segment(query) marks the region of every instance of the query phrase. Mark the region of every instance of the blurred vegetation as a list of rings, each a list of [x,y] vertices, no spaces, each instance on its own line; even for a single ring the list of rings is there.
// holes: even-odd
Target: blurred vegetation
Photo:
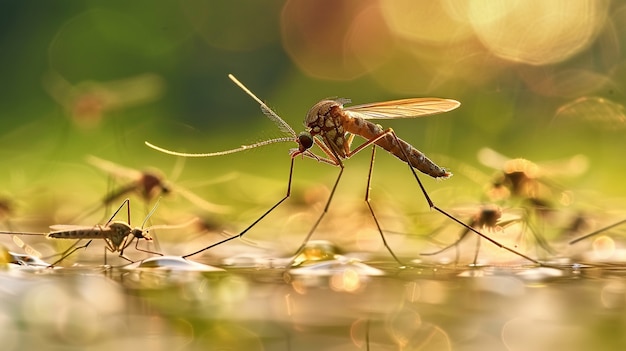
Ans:
[[[363,1],[175,1],[127,1],[2,2],[0,73],[4,80],[0,93],[0,156],[5,169],[0,176],[3,195],[21,205],[18,216],[34,216],[48,207],[75,213],[105,196],[108,176],[84,162],[89,154],[137,169],[156,167],[169,176],[180,161],[144,147],[144,140],[175,150],[194,152],[219,151],[281,135],[262,114],[256,104],[226,78],[232,72],[298,131],[308,108],[320,99],[329,96],[350,97],[355,104],[416,96],[450,97],[463,102],[460,108],[444,115],[413,120],[383,121],[403,138],[456,174],[451,180],[440,182],[424,180],[435,201],[447,206],[484,201],[484,179],[465,171],[472,166],[488,177],[495,171],[477,161],[477,152],[485,146],[511,157],[523,157],[537,162],[566,159],[578,154],[587,156],[591,168],[580,176],[556,179],[566,187],[584,193],[577,204],[602,212],[618,210],[626,191],[620,182],[624,127],[624,44],[626,40],[626,8],[619,2],[600,1],[508,3],[493,8],[489,1],[459,2]],[[175,181],[193,185],[236,172],[242,177],[223,186],[202,186],[192,190],[209,201],[223,204],[261,198],[261,208],[281,196],[287,179],[289,146],[276,145],[231,156],[186,160]],[[406,206],[406,213],[428,210],[405,166],[379,151],[374,176],[374,198],[380,197],[382,206]],[[368,155],[360,155],[346,162],[348,170],[337,197],[350,196],[358,206],[364,190]],[[296,162],[295,187],[307,188],[316,183],[331,185],[337,171],[307,160]],[[248,175],[274,181],[267,188],[246,180]],[[250,210],[236,205],[235,211]]]

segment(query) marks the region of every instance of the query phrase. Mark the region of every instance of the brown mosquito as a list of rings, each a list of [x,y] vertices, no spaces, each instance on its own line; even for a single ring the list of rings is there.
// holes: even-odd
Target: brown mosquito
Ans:
[[[115,202],[131,193],[136,193],[147,203],[160,196],[175,193],[181,196],[199,208],[208,212],[217,213],[225,213],[229,209],[225,206],[214,204],[203,199],[189,190],[170,181],[167,181],[163,175],[156,170],[149,169],[141,171],[93,156],[87,156],[87,162],[99,169],[107,173],[116,178],[127,180],[124,184],[110,193],[102,200],[105,205]]]
[[[140,239],[149,241],[153,240],[148,231],[157,227],[144,228],[144,225],[157,208],[158,203],[152,209],[143,222],[141,227],[135,228],[131,227],[130,222],[130,202],[127,198],[104,225],[89,226],[67,225],[56,225],[50,226],[51,231],[47,233],[15,232],[0,231],[3,234],[22,235],[45,236],[46,238],[61,239],[78,239],[66,251],[60,254],[60,258],[49,266],[54,266],[78,250],[89,246],[94,239],[103,239],[105,243],[105,265],[106,263],[106,250],[114,253],[119,251],[119,257],[131,262],[133,261],[124,255],[124,250],[130,246],[135,240],[135,249],[150,254],[161,255],[163,254],[139,248],[138,244]],[[118,221],[112,221],[125,205],[127,208],[128,222]],[[79,246],[78,245],[83,238],[89,240],[86,244]],[[25,246],[22,241],[18,240],[16,244],[21,247]]]
[[[409,165],[410,169],[430,207],[501,248],[505,249],[534,263],[541,263],[499,243],[476,230],[435,205],[430,198],[416,173],[415,168],[431,177],[445,179],[452,175],[449,171],[437,165],[418,150],[406,142],[398,138],[392,129],[385,129],[367,120],[375,119],[413,118],[441,113],[453,110],[461,105],[457,100],[436,98],[416,98],[390,101],[347,107],[343,106],[351,101],[347,99],[323,100],[314,105],[308,112],[305,119],[306,131],[296,134],[294,130],[272,110],[232,75],[228,77],[257,102],[260,106],[263,113],[289,136],[264,141],[221,152],[194,154],[171,151],[146,142],[147,146],[164,153],[184,157],[205,157],[225,155],[279,142],[295,142],[298,147],[290,150],[291,161],[286,195],[240,233],[184,256],[189,257],[236,238],[240,238],[290,196],[294,162],[297,156],[305,156],[340,168],[339,172],[323,210],[297,251],[296,256],[308,241],[327,212],[338,184],[344,171],[344,161],[371,145],[372,151],[365,195],[366,203],[386,249],[399,264],[404,265],[389,246],[370,202],[370,189],[376,146],[381,147]],[[356,135],[363,137],[366,141],[352,150],[351,145]],[[325,155],[319,157],[310,150],[316,144]]]

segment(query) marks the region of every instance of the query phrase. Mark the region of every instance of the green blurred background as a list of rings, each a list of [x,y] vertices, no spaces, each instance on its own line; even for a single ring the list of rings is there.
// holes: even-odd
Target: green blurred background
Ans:
[[[447,114],[411,120],[382,121],[404,139],[456,174],[446,182],[424,181],[434,200],[444,207],[483,202],[485,183],[494,171],[477,161],[477,152],[485,146],[511,157],[524,157],[537,162],[566,159],[581,153],[587,157],[590,168],[577,177],[558,176],[555,181],[579,193],[574,206],[619,218],[626,193],[623,181],[625,57],[622,47],[626,42],[626,8],[622,2],[597,1],[509,2],[477,1],[214,1],[182,0],[174,1],[3,1],[0,5],[0,72],[3,82],[0,87],[0,195],[17,203],[18,217],[35,217],[54,211],[42,223],[67,220],[105,195],[108,175],[84,162],[89,154],[137,169],[156,167],[182,184],[208,201],[235,206],[235,212],[250,211],[247,221],[283,195],[289,165],[288,150],[296,144],[270,146],[234,155],[185,160],[181,172],[175,171],[182,161],[147,148],[143,140],[177,151],[208,152],[228,149],[282,135],[260,112],[258,106],[226,77],[231,72],[299,131],[308,108],[320,99],[335,96],[351,98],[355,104],[410,97],[431,96],[459,99],[463,106]],[[394,158],[378,152],[373,186],[375,203],[403,208],[407,212],[427,212],[427,206],[406,167]],[[364,153],[347,162],[346,178],[337,195],[361,207],[369,156]],[[319,183],[331,186],[337,171],[308,159],[296,162],[295,187],[302,190]],[[204,183],[231,174],[236,175],[218,186]]]

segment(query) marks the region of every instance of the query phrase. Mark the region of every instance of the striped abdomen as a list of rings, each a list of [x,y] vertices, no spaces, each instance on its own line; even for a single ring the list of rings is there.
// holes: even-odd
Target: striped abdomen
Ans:
[[[401,160],[410,164],[411,166],[425,174],[429,175],[435,178],[446,178],[451,176],[452,174],[429,159],[420,151],[415,148],[408,143],[400,139],[396,139],[392,134],[388,134],[375,142],[375,144],[388,151]],[[344,127],[347,132],[364,137],[366,139],[372,139],[384,133],[382,127],[359,117],[349,117],[344,122]],[[408,155],[408,161],[405,155]]]
[[[111,228],[91,227],[85,227],[78,229],[71,229],[59,231],[54,231],[47,234],[46,236],[50,238],[65,239],[95,239],[108,237],[111,233]]]

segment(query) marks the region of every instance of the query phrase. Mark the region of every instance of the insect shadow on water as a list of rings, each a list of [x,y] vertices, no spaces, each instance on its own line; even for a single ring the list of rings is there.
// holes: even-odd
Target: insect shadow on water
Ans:
[[[429,196],[416,173],[415,169],[434,178],[449,178],[452,174],[429,159],[421,152],[406,142],[398,138],[392,129],[384,129],[366,119],[376,119],[413,118],[447,112],[460,106],[459,101],[437,98],[416,98],[390,101],[353,106],[344,108],[344,104],[349,103],[350,99],[323,100],[314,105],[308,112],[305,121],[306,131],[298,133],[232,75],[228,77],[257,102],[260,106],[263,113],[289,136],[272,139],[220,152],[192,154],[173,151],[156,146],[146,141],[146,145],[158,151],[172,155],[186,157],[207,157],[225,155],[280,142],[295,142],[299,147],[290,150],[291,160],[286,195],[276,203],[240,233],[188,254],[182,257],[189,257],[236,238],[240,238],[290,196],[294,163],[297,156],[303,156],[341,168],[323,210],[295,254],[299,254],[326,214],[344,170],[343,161],[372,145],[372,151],[365,195],[365,201],[380,235],[384,245],[391,255],[400,265],[405,266],[389,246],[370,202],[370,189],[376,146],[380,147],[407,163],[429,206],[455,222],[463,226],[497,246],[537,264],[542,263],[503,245],[483,234],[435,205]],[[352,150],[351,145],[356,135],[363,137],[366,141]],[[325,156],[318,156],[310,150],[316,144],[323,152]]]
[[[63,252],[58,255],[62,256],[49,266],[55,266],[69,256],[78,250],[88,247],[94,239],[103,239],[105,243],[105,254],[104,258],[106,266],[106,254],[107,250],[114,253],[119,252],[120,257],[130,262],[134,262],[124,255],[124,250],[130,246],[135,240],[135,249],[142,252],[163,256],[160,253],[140,248],[138,245],[141,238],[147,241],[153,240],[149,234],[149,230],[157,228],[156,226],[144,228],[145,223],[155,211],[158,205],[158,201],[144,220],[141,227],[133,228],[130,224],[130,200],[127,198],[104,225],[89,226],[67,225],[54,225],[50,227],[53,230],[48,233],[14,232],[0,231],[3,234],[22,235],[45,236],[46,238],[63,239],[77,239],[76,242]],[[127,208],[128,222],[112,221],[121,210],[125,205]],[[84,238],[89,240],[86,244],[77,246]],[[171,228],[171,226],[158,226],[159,227],[166,227]]]

